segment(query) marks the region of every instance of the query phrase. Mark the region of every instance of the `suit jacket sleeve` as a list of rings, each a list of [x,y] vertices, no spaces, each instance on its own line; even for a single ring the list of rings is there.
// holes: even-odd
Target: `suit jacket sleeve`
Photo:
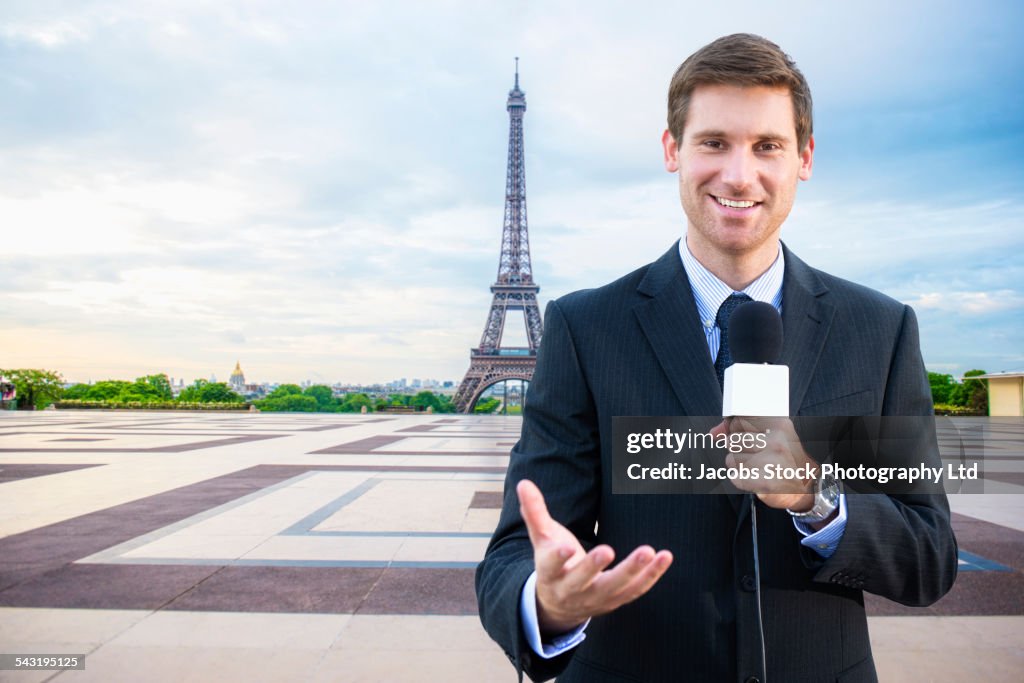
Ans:
[[[803,548],[805,560],[809,565],[820,567],[813,580],[864,590],[906,605],[922,606],[934,603],[951,588],[957,573],[957,544],[951,528],[948,501],[944,493],[887,496],[883,495],[847,492],[848,519],[844,534],[835,553],[826,561]],[[882,409],[882,416],[933,416],[933,409],[927,376],[920,353],[916,317],[910,307],[904,307],[903,320],[891,360]],[[920,453],[912,456],[914,461],[924,463],[932,467],[941,466],[934,429],[924,429],[920,441]]]
[[[476,587],[480,616],[486,630],[502,647],[521,675],[525,671],[533,680],[544,680],[558,675],[567,665],[572,655],[572,650],[548,661],[536,656],[526,642],[518,608],[521,591],[534,566],[532,547],[520,513],[515,487],[521,479],[528,478],[540,487],[553,519],[568,527],[587,549],[593,546],[601,477],[596,413],[591,395],[577,357],[570,329],[557,303],[552,300],[545,311],[545,333],[525,405],[522,434],[519,443],[513,448],[505,483],[503,508],[498,525],[476,574]]]

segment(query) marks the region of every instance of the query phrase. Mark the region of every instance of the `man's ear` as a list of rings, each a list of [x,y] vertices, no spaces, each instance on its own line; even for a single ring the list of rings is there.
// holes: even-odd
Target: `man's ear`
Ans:
[[[809,180],[812,174],[814,145],[815,146],[813,135],[810,136],[807,144],[800,154],[801,164],[798,177],[802,180]]]
[[[675,140],[670,131],[666,129],[663,134],[662,138],[662,142],[664,154],[664,162],[666,170],[671,173],[677,172],[679,168],[678,157],[678,145]]]

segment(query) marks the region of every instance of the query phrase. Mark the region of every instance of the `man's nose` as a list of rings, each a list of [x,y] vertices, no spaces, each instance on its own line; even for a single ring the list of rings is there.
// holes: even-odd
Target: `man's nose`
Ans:
[[[752,185],[756,176],[755,165],[756,161],[747,150],[737,148],[731,151],[725,160],[721,173],[721,180],[731,188],[741,193]]]

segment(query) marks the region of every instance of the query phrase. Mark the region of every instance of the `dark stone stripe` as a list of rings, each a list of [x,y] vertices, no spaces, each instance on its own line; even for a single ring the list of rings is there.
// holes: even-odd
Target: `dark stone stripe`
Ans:
[[[105,447],[89,448],[0,448],[0,453],[6,452],[27,453],[91,453],[95,454],[112,453],[178,453],[239,444],[270,439],[280,438],[289,435],[283,434],[255,435],[250,435],[227,437],[206,441],[146,448]]]
[[[0,593],[0,605],[14,607],[49,607],[105,609],[159,609],[176,597],[192,590],[205,579],[219,571],[221,567],[194,565],[110,565],[68,564],[36,576]]]
[[[374,588],[384,570],[379,568],[263,567],[226,567],[189,591],[176,597],[166,608],[174,610],[254,612],[355,613]]]
[[[470,504],[469,508],[486,509],[501,509],[503,501],[503,493],[494,491],[475,491]]]
[[[985,480],[993,480],[1020,486],[1024,486],[1024,472],[985,472],[982,478]]]
[[[0,463],[0,483],[76,470],[99,466],[99,464],[48,464],[26,463]]]
[[[475,569],[418,569],[401,568],[385,570],[373,591],[369,594],[357,613],[364,614],[409,614],[474,615],[478,612],[475,596],[474,581]]]
[[[402,440],[406,438],[402,436],[393,436],[388,435],[369,437],[351,442],[330,447],[311,452],[311,454],[341,454],[366,453],[376,449]]]
[[[68,437],[66,438],[50,439],[49,442],[89,442],[108,441],[113,439],[108,438],[98,437],[93,438],[81,437]]]
[[[358,426],[364,423],[348,423],[346,424],[332,424],[316,426],[298,430],[295,431],[306,432],[319,432],[344,428]]]

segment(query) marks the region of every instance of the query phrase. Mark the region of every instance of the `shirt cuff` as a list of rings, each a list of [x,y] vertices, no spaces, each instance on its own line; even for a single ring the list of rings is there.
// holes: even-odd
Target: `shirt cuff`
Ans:
[[[805,537],[800,540],[801,544],[812,549],[823,558],[829,558],[834,554],[844,533],[847,520],[847,510],[845,494],[840,494],[837,515],[831,522],[817,532],[811,527],[794,519],[793,523],[797,530]]]
[[[536,585],[537,575],[535,570],[527,580],[521,593],[520,610],[520,616],[527,641],[534,652],[544,659],[551,659],[579,645],[586,637],[584,630],[590,622],[590,619],[568,633],[556,637],[549,643],[542,642],[536,608]]]

